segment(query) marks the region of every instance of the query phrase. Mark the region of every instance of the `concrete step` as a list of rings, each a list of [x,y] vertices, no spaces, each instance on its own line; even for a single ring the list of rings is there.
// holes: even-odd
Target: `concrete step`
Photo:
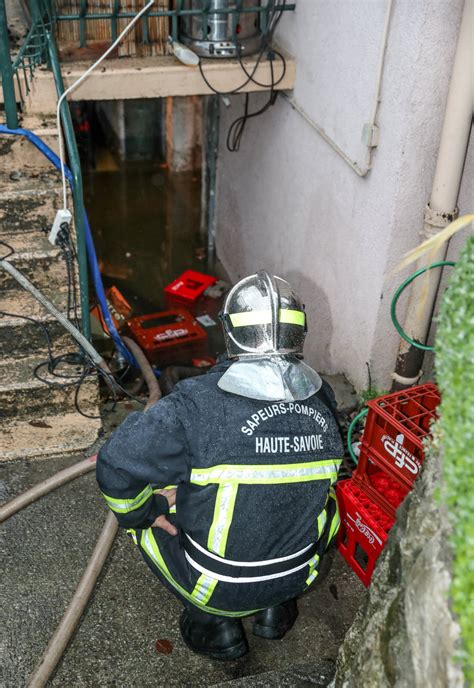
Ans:
[[[46,417],[42,415],[36,417],[32,416],[27,420],[12,420],[2,423],[0,431],[0,462],[9,460],[38,457],[47,457],[87,449],[96,441],[101,425],[101,420],[87,419],[76,412]]]
[[[70,335],[66,332],[61,324],[38,304],[34,310],[21,305],[30,303],[26,296],[12,292],[12,298],[9,300],[3,297],[0,301],[0,311],[5,311],[18,316],[0,316],[0,356],[22,358],[37,354],[43,357],[48,351],[46,338],[42,326],[46,326],[53,344],[53,351],[55,355],[71,351],[75,351],[77,347]],[[32,322],[19,317],[22,315],[34,318],[36,322]]]
[[[52,164],[34,145],[23,136],[17,136],[9,134],[0,134],[0,166],[4,171],[15,172],[29,170],[52,170]],[[58,133],[54,116],[44,117],[40,115],[31,115],[23,117],[20,123],[20,127],[31,131],[41,138],[43,142],[59,155]]]
[[[53,296],[59,288],[67,287],[67,272],[65,258],[60,248],[51,244],[44,233],[36,232],[24,232],[12,235],[3,239],[15,252],[6,259],[47,296]],[[10,290],[23,291],[23,289],[14,278],[4,270],[0,270],[0,290],[4,292]],[[0,244],[0,249],[4,254],[7,248]],[[77,284],[77,265],[75,271]]]
[[[70,365],[66,363],[60,363],[55,369],[55,375],[49,374],[47,365],[41,366],[37,373],[52,384],[48,384],[35,377],[35,370],[42,364],[48,361],[47,357],[39,355],[34,355],[20,359],[4,357],[0,362],[0,419],[30,419],[34,417],[52,416],[59,413],[72,412],[76,410],[75,401],[78,382],[83,369],[81,365]],[[97,375],[93,373],[82,381],[77,399],[80,409],[89,415],[95,415],[98,407],[98,398]]]
[[[39,231],[44,228],[51,229],[57,210],[63,206],[61,181],[59,173],[51,171],[24,170],[19,177],[13,172],[8,172],[0,167],[0,235],[11,235],[18,232]],[[72,203],[70,193],[68,192],[69,204],[72,213]]]

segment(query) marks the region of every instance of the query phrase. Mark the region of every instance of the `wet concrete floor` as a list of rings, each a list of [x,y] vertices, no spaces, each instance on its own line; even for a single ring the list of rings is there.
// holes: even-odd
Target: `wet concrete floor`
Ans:
[[[188,687],[221,685],[240,679],[235,685],[262,686],[327,686],[340,643],[364,595],[364,587],[337,553],[329,576],[299,601],[300,615],[294,628],[280,641],[266,641],[251,635],[251,618],[245,621],[251,652],[236,662],[220,663],[194,655],[185,646],[180,637],[178,621],[182,605],[158,583],[124,532],[120,532],[91,601],[75,636],[49,685],[58,687]],[[21,688],[47,644],[78,583],[106,516],[106,508],[96,486],[94,475],[89,474],[62,487],[12,517],[1,526],[0,545],[2,568],[0,649],[3,657],[0,684],[6,688]],[[68,456],[40,461],[16,461],[0,466],[0,499],[6,500],[80,458]],[[130,411],[130,403],[122,404],[106,419],[110,430]],[[174,650],[168,655],[159,654],[154,646],[157,639],[168,639]]]

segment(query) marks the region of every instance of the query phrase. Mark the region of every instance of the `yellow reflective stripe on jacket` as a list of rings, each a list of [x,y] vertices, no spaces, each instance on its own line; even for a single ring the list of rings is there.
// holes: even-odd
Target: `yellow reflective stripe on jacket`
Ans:
[[[222,610],[207,606],[195,598],[176,581],[173,578],[162,556],[157,543],[154,537],[152,529],[142,531],[140,546],[170,584],[173,587],[186,599],[198,607],[209,613],[221,616],[236,617],[241,617],[256,613],[259,609],[233,612]]]
[[[229,531],[231,525],[238,488],[238,484],[234,483],[226,483],[219,486],[216,498],[213,521],[208,536],[208,549],[221,556],[224,556],[226,548]]]
[[[336,479],[339,462],[334,459],[330,460],[302,463],[267,465],[241,465],[223,464],[209,468],[191,469],[191,483],[200,485],[232,483],[243,484],[273,484],[299,482],[328,479],[332,481]]]
[[[118,513],[128,513],[139,508],[152,496],[153,492],[151,485],[147,485],[139,494],[132,498],[121,498],[123,499],[114,498],[102,493],[110,509]]]
[[[195,601],[199,602],[203,604],[207,604],[211,597],[218,582],[218,579],[212,578],[205,574],[201,574],[191,594]]]
[[[309,575],[307,579],[306,580],[306,585],[309,586],[315,579],[318,576],[319,572],[316,568],[319,562],[320,557],[316,553],[309,563]]]
[[[329,545],[339,529],[340,525],[340,517],[339,512],[337,509],[336,512],[333,517],[330,528],[328,538],[328,545]]]
[[[319,540],[322,536],[327,519],[327,512],[325,507],[322,512],[319,515],[317,519],[317,539]]]
[[[245,312],[228,314],[233,327],[240,327],[269,324],[272,322],[272,312],[269,310],[257,310]],[[299,325],[304,327],[305,323],[305,315],[304,311],[289,309],[280,309],[279,314],[279,322],[289,324]]]

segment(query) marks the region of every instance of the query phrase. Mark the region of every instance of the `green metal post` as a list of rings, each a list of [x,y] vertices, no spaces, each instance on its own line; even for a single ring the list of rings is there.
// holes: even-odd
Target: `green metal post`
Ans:
[[[86,338],[90,340],[90,326],[88,280],[87,257],[85,239],[85,231],[84,208],[82,178],[80,160],[67,99],[62,103],[61,114],[63,134],[69,158],[69,164],[73,177],[74,220],[75,220],[79,274],[81,314],[83,333]],[[57,50],[54,37],[48,33],[48,46],[58,97],[65,91]]]
[[[18,128],[18,119],[11,58],[10,52],[5,0],[0,0],[0,66],[2,78],[2,85],[7,126],[12,129]]]

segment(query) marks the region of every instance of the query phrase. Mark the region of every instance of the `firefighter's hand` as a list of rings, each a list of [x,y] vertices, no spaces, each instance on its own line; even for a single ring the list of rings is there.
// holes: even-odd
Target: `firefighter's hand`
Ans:
[[[155,519],[151,526],[153,528],[157,527],[162,529],[169,534],[174,536],[177,535],[177,528],[169,522],[165,515],[161,515]],[[170,508],[176,504],[176,489],[171,489],[169,490],[157,490],[157,494],[160,494],[166,497]]]

